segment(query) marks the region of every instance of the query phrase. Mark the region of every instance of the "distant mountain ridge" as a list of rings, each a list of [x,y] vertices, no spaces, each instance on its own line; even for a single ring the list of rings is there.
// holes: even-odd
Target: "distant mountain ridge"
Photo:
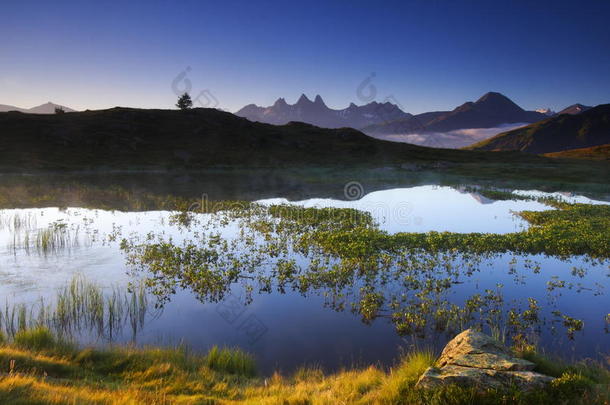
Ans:
[[[533,123],[549,117],[545,114],[534,111],[527,111],[523,109],[507,97],[498,92],[488,92],[474,102],[467,102],[450,111],[444,111],[415,115],[403,120],[363,128],[363,132],[370,134],[401,134],[435,132],[447,132],[460,129],[475,128],[490,128],[511,123]]]
[[[507,151],[520,151],[537,154],[558,152],[610,144],[610,104],[603,104],[589,109],[579,114],[564,113],[530,125],[510,131],[505,132],[471,146],[467,149],[482,150]]]
[[[468,144],[472,137],[451,132],[468,129],[497,128],[504,126],[524,125],[541,121],[562,114],[578,114],[590,108],[581,104],[574,104],[557,113],[547,108],[534,111],[525,110],[501,93],[495,92],[488,92],[474,102],[466,102],[450,111],[439,111],[427,112],[415,115],[403,111],[395,104],[374,102],[360,106],[351,103],[349,107],[341,110],[330,109],[318,94],[312,102],[304,93],[295,104],[288,104],[284,98],[280,98],[270,107],[261,107],[251,103],[235,113],[251,121],[282,125],[292,121],[303,122],[325,128],[349,127],[360,130],[368,135],[383,139],[401,139],[421,145],[444,147],[454,147]]]
[[[0,104],[0,112],[19,111],[17,112],[36,114],[55,114],[55,108],[60,108],[67,112],[73,112],[77,111],[68,107],[57,104],[50,102],[48,102],[28,109],[26,108],[22,108],[10,105],[6,105]]]
[[[388,102],[384,103],[373,102],[360,106],[351,103],[347,108],[339,110],[332,109],[327,106],[320,95],[316,95],[315,99],[312,101],[303,93],[295,104],[288,104],[284,98],[279,98],[272,106],[262,107],[252,104],[246,106],[235,113],[238,116],[254,121],[277,125],[283,125],[293,121],[303,122],[325,128],[333,128],[350,127],[355,129],[383,122],[397,120],[411,117],[411,114],[405,113],[396,105]]]
[[[450,111],[433,111],[414,115],[403,111],[395,104],[374,102],[360,106],[351,103],[349,107],[341,110],[329,109],[319,94],[312,102],[304,93],[295,104],[288,104],[284,98],[280,98],[270,107],[261,107],[250,103],[235,114],[251,121],[280,125],[290,122],[303,122],[325,128],[334,128],[349,127],[360,130],[366,134],[375,138],[443,148],[457,148],[466,146],[494,136],[502,131],[502,127],[518,127],[542,121],[563,114],[578,114],[590,108],[581,104],[575,104],[556,113],[548,108],[535,111],[525,110],[501,93],[489,91],[474,102],[466,102]]]
[[[592,108],[591,106],[586,106],[578,103],[567,107],[557,113],[556,114],[556,115],[567,114],[576,115],[574,114],[579,114],[588,110]]]

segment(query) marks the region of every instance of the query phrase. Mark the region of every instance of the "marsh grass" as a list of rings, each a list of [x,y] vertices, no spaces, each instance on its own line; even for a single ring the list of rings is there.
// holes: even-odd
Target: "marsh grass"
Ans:
[[[48,329],[44,327],[38,327],[33,329],[27,329],[21,330],[15,334],[13,341],[16,346],[23,349],[36,351],[52,349],[56,344],[56,339]]]
[[[10,244],[9,248],[15,252],[22,249],[28,254],[34,253],[45,256],[64,252],[68,252],[75,248],[83,246],[91,246],[92,242],[89,234],[81,235],[79,226],[70,226],[66,223],[62,221],[52,222],[47,228],[37,229],[24,228],[26,229],[12,231],[13,238]]]
[[[54,224],[48,228],[40,230],[36,233],[35,246],[38,251],[46,254],[52,251],[62,250],[70,246],[71,238],[65,224]]]
[[[243,375],[241,376],[252,377],[256,375],[256,366],[253,356],[239,349],[219,348],[215,345],[208,353],[205,358],[205,363],[210,369],[230,374]]]
[[[535,349],[517,352],[519,356],[536,364],[535,371],[555,377],[560,377],[567,374],[580,376],[594,383],[602,383],[605,381],[610,381],[610,370],[604,367],[597,362],[589,359],[586,359],[576,363],[570,363],[563,359],[556,356],[547,356]]]
[[[606,404],[606,395],[598,386],[610,382],[607,372],[600,367],[590,369],[595,379],[573,372],[564,372],[547,388],[528,393],[513,391],[502,392],[488,391],[484,392],[452,385],[434,390],[422,390],[414,388],[418,378],[435,361],[435,356],[428,351],[408,353],[389,371],[372,366],[345,370],[334,373],[324,373],[320,368],[302,369],[291,375],[283,375],[277,372],[268,377],[262,376],[256,377],[249,369],[254,367],[250,357],[246,362],[248,373],[243,373],[244,352],[214,348],[207,353],[192,352],[183,346],[164,348],[157,347],[111,346],[100,348],[79,348],[61,343],[61,338],[53,337],[50,331],[40,328],[32,332],[24,330],[19,344],[16,339],[0,344],[0,370],[9,372],[0,376],[0,403],[29,405],[36,404],[276,404],[310,404],[315,405],[354,404],[407,404],[411,405],[426,404]]]
[[[98,285],[90,282],[82,277],[75,277],[70,284],[59,291],[54,299],[48,303],[42,298],[35,304],[31,305],[6,303],[3,311],[0,311],[0,331],[12,338],[24,330],[42,327],[48,328],[58,335],[67,337],[87,333],[92,333],[107,340],[112,341],[127,328],[131,332],[132,340],[136,340],[137,335],[144,325],[147,315],[153,317],[159,315],[149,311],[149,301],[144,286],[138,284],[127,290],[114,286],[106,291]]]

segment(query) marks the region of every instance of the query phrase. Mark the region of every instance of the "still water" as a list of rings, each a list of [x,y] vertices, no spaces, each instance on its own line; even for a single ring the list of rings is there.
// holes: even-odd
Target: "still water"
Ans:
[[[401,352],[414,346],[439,349],[448,338],[443,333],[431,334],[424,337],[399,336],[389,319],[379,318],[368,324],[348,310],[336,312],[322,289],[304,294],[292,291],[255,294],[250,303],[240,286],[235,284],[219,303],[199,299],[188,289],[178,290],[162,308],[154,309],[154,296],[142,328],[134,339],[139,344],[187,344],[196,350],[205,350],[214,345],[240,347],[254,354],[262,372],[267,373],[277,370],[289,371],[302,365],[318,365],[331,370],[346,366],[375,363],[390,364],[398,358]],[[0,304],[24,303],[34,306],[42,296],[49,301],[75,277],[82,277],[110,291],[113,286],[126,287],[129,282],[135,283],[142,274],[133,271],[120,247],[122,238],[146,239],[151,234],[178,245],[202,233],[213,232],[228,240],[236,239],[240,232],[239,224],[231,220],[212,230],[182,227],[172,222],[172,211],[125,212],[69,207],[69,208],[0,209]],[[579,256],[564,261],[552,257],[505,254],[482,259],[477,271],[461,276],[442,298],[459,306],[472,294],[501,289],[507,305],[522,306],[531,296],[539,301],[545,321],[539,343],[545,350],[570,358],[597,357],[610,352],[610,340],[604,318],[610,311],[610,270],[608,262],[593,263]],[[497,233],[519,232],[529,225],[513,213],[525,210],[537,211],[551,209],[537,201],[494,201],[464,189],[430,185],[363,193],[359,190],[343,199],[314,198],[300,201],[289,201],[283,198],[270,198],[258,201],[261,205],[292,204],[307,207],[352,208],[370,213],[379,228],[390,233],[435,231]],[[584,322],[584,328],[569,339],[561,327],[551,334],[551,311],[559,311]],[[59,229],[62,236],[50,247],[42,248],[41,230]],[[109,337],[83,333],[78,338],[86,343],[105,343]],[[567,201],[608,204],[580,196],[562,195]],[[133,337],[131,331],[122,331],[112,337],[116,341],[130,341]],[[565,281],[571,288],[549,289],[549,281]],[[214,222],[212,214],[197,214],[199,224]],[[546,195],[532,190],[520,193]]]

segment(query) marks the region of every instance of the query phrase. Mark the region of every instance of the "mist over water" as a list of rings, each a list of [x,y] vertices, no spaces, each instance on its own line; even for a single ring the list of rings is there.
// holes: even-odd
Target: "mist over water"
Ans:
[[[374,138],[391,141],[407,143],[430,147],[451,148],[459,148],[468,146],[492,137],[500,133],[508,131],[528,125],[528,123],[512,123],[490,128],[476,128],[462,129],[446,132],[432,132],[404,134],[390,134],[386,135],[368,134]]]

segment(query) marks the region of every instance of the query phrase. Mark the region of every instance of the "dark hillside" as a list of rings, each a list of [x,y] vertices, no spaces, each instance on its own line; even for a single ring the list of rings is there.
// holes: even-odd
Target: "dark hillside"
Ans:
[[[109,110],[91,111],[53,115],[37,115],[14,112],[0,113],[0,159],[3,170],[72,170],[95,169],[194,169],[231,166],[266,167],[305,166],[309,165],[344,166],[400,164],[414,162],[470,162],[489,159],[495,161],[536,161],[544,159],[512,154],[490,156],[484,152],[460,151],[428,148],[373,139],[353,129],[324,129],[301,123],[291,123],[281,126],[252,122],[229,113],[213,109],[171,110],[151,110],[124,108],[114,108]]]
[[[481,150],[520,151],[539,154],[564,151],[573,149],[586,148],[610,143],[610,104],[605,104],[590,109],[577,115],[562,114],[534,124],[499,134],[491,138],[471,146],[467,149]]]

